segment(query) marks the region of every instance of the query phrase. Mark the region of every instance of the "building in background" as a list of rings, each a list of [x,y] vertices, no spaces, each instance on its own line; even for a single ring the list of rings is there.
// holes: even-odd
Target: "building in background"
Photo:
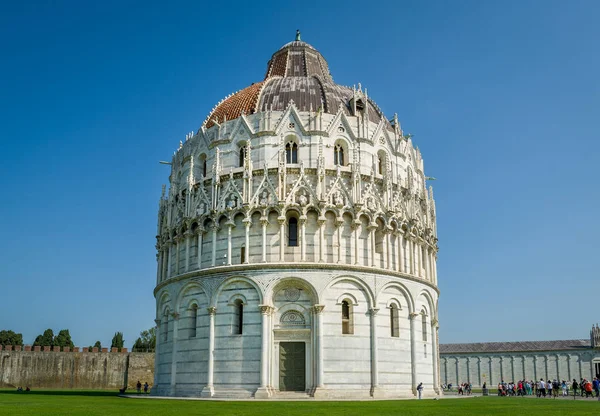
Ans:
[[[486,382],[488,387],[495,386],[501,381],[536,380],[542,379],[547,380],[569,380],[585,378],[590,381],[595,377],[600,377],[600,329],[597,324],[591,328],[590,339],[546,341],[504,342],[453,344],[444,344],[440,345],[441,365],[441,381],[446,384],[450,383],[455,384],[469,382],[478,387]]]
[[[314,47],[300,40],[299,36],[275,52],[268,63],[265,78],[218,102],[196,133],[190,133],[174,154],[168,192],[165,188],[159,204],[157,247],[156,321],[158,328],[154,395],[226,397],[272,397],[289,391],[317,397],[414,397],[418,383],[425,383],[425,396],[439,395],[437,252],[436,211],[431,188],[427,189],[422,155],[402,129],[396,115],[389,121],[362,86],[346,87],[334,83],[325,59]]]

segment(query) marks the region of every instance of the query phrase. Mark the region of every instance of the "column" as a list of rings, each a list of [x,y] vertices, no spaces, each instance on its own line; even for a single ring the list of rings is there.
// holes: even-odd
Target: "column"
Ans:
[[[382,247],[383,267],[385,269],[389,269],[390,267],[389,256],[390,250],[388,249],[389,241],[389,230],[384,226],[383,231],[382,229],[383,235]]]
[[[434,282],[437,286],[437,261],[436,254],[434,251],[433,256],[433,268]]]
[[[247,218],[243,220],[243,221],[245,225],[245,253],[244,264],[249,264],[250,254],[250,235],[251,219]]]
[[[190,239],[191,233],[188,229],[184,234],[185,238],[185,272],[189,272],[190,252]]]
[[[314,396],[315,398],[320,396],[320,390],[324,390],[324,376],[323,353],[323,326],[322,321],[324,305],[314,305],[312,309],[314,315],[316,326],[316,356],[315,358],[317,371],[316,372],[316,383],[317,385],[314,392]]]
[[[299,219],[300,224],[301,252],[301,261],[306,261],[306,222],[307,218],[305,215],[301,215]]]
[[[167,269],[167,278],[170,278],[171,276],[172,264],[172,248],[173,244],[171,240],[170,239],[167,243],[168,249]]]
[[[178,275],[179,275],[180,271],[180,266],[179,268],[180,262],[180,242],[182,241],[182,237],[181,236],[177,236],[176,239],[176,254],[175,258],[176,258],[175,270],[175,274]]]
[[[425,262],[425,279],[431,281],[430,264],[430,257],[429,250],[427,246],[425,246],[425,258],[424,256]]]
[[[176,387],[177,367],[177,349],[178,343],[177,345],[178,335],[178,323],[179,315],[176,311],[173,315],[173,333],[172,337],[171,372],[171,380],[170,393],[173,397],[175,394]]]
[[[341,263],[342,257],[342,252],[341,248],[342,244],[342,240],[341,236],[342,226],[344,222],[342,218],[337,218],[335,223],[336,227],[337,235],[337,242],[338,246],[337,255],[337,263]]]
[[[159,250],[156,255],[157,259],[157,279],[156,283],[157,285],[161,282],[162,278],[161,273],[162,275],[162,264],[163,254],[162,250],[159,249]]]
[[[432,349],[433,371],[433,388],[437,395],[441,394],[439,390],[440,385],[439,378],[438,357],[438,345],[437,341],[438,331],[439,327],[437,319],[433,318],[431,324],[432,332]],[[467,362],[467,377],[469,382],[471,382],[470,377],[470,372],[469,359]]]
[[[399,231],[397,236],[398,248],[398,263],[399,267],[398,271],[402,273],[406,272],[405,271],[404,266],[404,241],[403,234]]]
[[[167,278],[168,268],[167,269],[168,263],[168,248],[165,246],[163,246],[162,255],[162,259],[161,266],[162,268],[161,281],[163,281]]]
[[[213,234],[212,251],[211,265],[213,268],[216,264],[216,257],[217,237],[218,226],[217,224],[213,224],[212,231]]]
[[[353,222],[352,227],[354,235],[354,262],[355,266],[360,264],[359,249],[359,238],[361,223],[358,219]]]
[[[266,217],[262,217],[260,221],[261,221],[262,231],[262,262],[266,262],[266,232],[268,223],[268,219]]]
[[[230,222],[229,222],[225,225],[227,225],[228,234],[227,245],[227,265],[231,265],[232,263],[232,230],[235,225],[234,223]]]
[[[371,392],[371,396],[376,397],[378,396],[379,385],[378,370],[378,355],[377,332],[377,327],[376,316],[379,310],[378,308],[370,308],[369,311],[370,318],[371,340],[371,377],[372,381]]]
[[[318,221],[319,233],[319,262],[324,262],[325,260],[324,236],[324,225],[326,222],[326,218],[324,217],[319,217],[317,223]]]
[[[375,258],[375,230],[378,228],[376,223],[371,223],[368,228],[369,232],[370,248],[370,264],[372,267],[376,267]]]
[[[273,307],[266,305],[259,305],[259,309],[261,313],[261,327],[262,331],[261,342],[261,361],[260,382],[260,386],[255,393],[255,398],[267,398],[271,396],[268,388],[269,360],[269,354],[270,348],[269,341],[270,323]]]
[[[408,254],[407,258],[408,266],[408,273],[412,275],[414,275],[414,247],[413,249],[414,244],[412,239],[407,239],[407,248]]]
[[[280,262],[284,262],[285,258],[285,226],[286,218],[282,216],[278,217],[278,219],[280,227],[280,247],[279,260]]]
[[[161,323],[160,319],[155,319],[154,321],[156,325],[155,328],[156,339],[155,344],[155,348],[154,377],[153,390],[156,389],[154,393],[151,390],[152,395],[162,395],[159,386],[159,379],[160,357],[159,353],[160,337],[160,323]]]
[[[203,237],[204,229],[200,226],[197,231],[198,235],[197,236],[197,265],[199,271],[202,267],[202,251]]]
[[[416,388],[418,383],[417,382],[417,374],[416,351],[417,348],[416,343],[416,338],[415,319],[421,315],[417,313],[410,313],[409,317],[410,319],[410,325],[411,347],[411,369],[412,389],[413,395],[417,394]]]
[[[214,376],[214,357],[215,335],[215,323],[216,307],[208,307],[209,321],[209,345],[208,358],[207,385],[203,389],[201,393],[201,397],[212,397],[214,394],[214,388],[213,384]]]

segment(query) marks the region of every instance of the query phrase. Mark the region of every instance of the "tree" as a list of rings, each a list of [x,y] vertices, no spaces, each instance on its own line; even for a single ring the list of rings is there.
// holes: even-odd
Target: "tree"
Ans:
[[[54,334],[52,329],[46,329],[42,335],[37,336],[35,340],[33,345],[36,346],[54,346]]]
[[[102,346],[101,347],[101,343],[99,340],[95,342],[94,347],[94,348],[98,348],[98,350],[101,350]]]
[[[123,348],[124,344],[124,341],[122,332],[116,332],[112,339],[111,346],[111,348],[115,348],[115,347],[119,349],[119,351]]]
[[[68,347],[72,348],[74,347],[74,343],[73,343],[68,329],[64,329],[59,331],[59,334],[55,337],[54,341],[54,345],[61,347]]]
[[[14,346],[19,345],[23,345],[23,341],[22,334],[20,333],[15,333],[14,331],[10,330],[3,330],[1,331],[0,332],[0,345],[12,345]]]
[[[147,330],[145,330],[140,333],[140,337],[137,338],[133,346],[132,351],[135,352],[154,352],[156,344],[156,332],[154,327]]]

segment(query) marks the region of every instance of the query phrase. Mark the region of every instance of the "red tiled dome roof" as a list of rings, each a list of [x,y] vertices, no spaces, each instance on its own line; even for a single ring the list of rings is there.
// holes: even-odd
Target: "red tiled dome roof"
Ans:
[[[209,128],[215,124],[240,117],[241,115],[270,110],[279,111],[285,110],[289,101],[293,100],[297,108],[301,111],[317,111],[320,107],[325,113],[336,114],[341,105],[346,114],[350,114],[350,101],[353,96],[353,89],[333,83],[327,62],[323,57],[311,44],[298,40],[286,44],[273,54],[267,65],[267,69],[264,80],[237,92],[225,99],[216,106],[204,122],[205,127]],[[380,109],[369,99],[369,119],[377,124],[383,117]]]

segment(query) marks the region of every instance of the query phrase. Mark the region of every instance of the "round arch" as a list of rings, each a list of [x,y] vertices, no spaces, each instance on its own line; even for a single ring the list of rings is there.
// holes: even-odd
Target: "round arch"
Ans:
[[[259,298],[259,304],[263,304],[264,294],[258,285],[252,280],[246,277],[242,276],[232,276],[222,281],[212,295],[209,303],[211,307],[216,307],[218,298],[224,288],[231,283],[238,282],[236,281],[244,282],[249,284],[257,291]]]

